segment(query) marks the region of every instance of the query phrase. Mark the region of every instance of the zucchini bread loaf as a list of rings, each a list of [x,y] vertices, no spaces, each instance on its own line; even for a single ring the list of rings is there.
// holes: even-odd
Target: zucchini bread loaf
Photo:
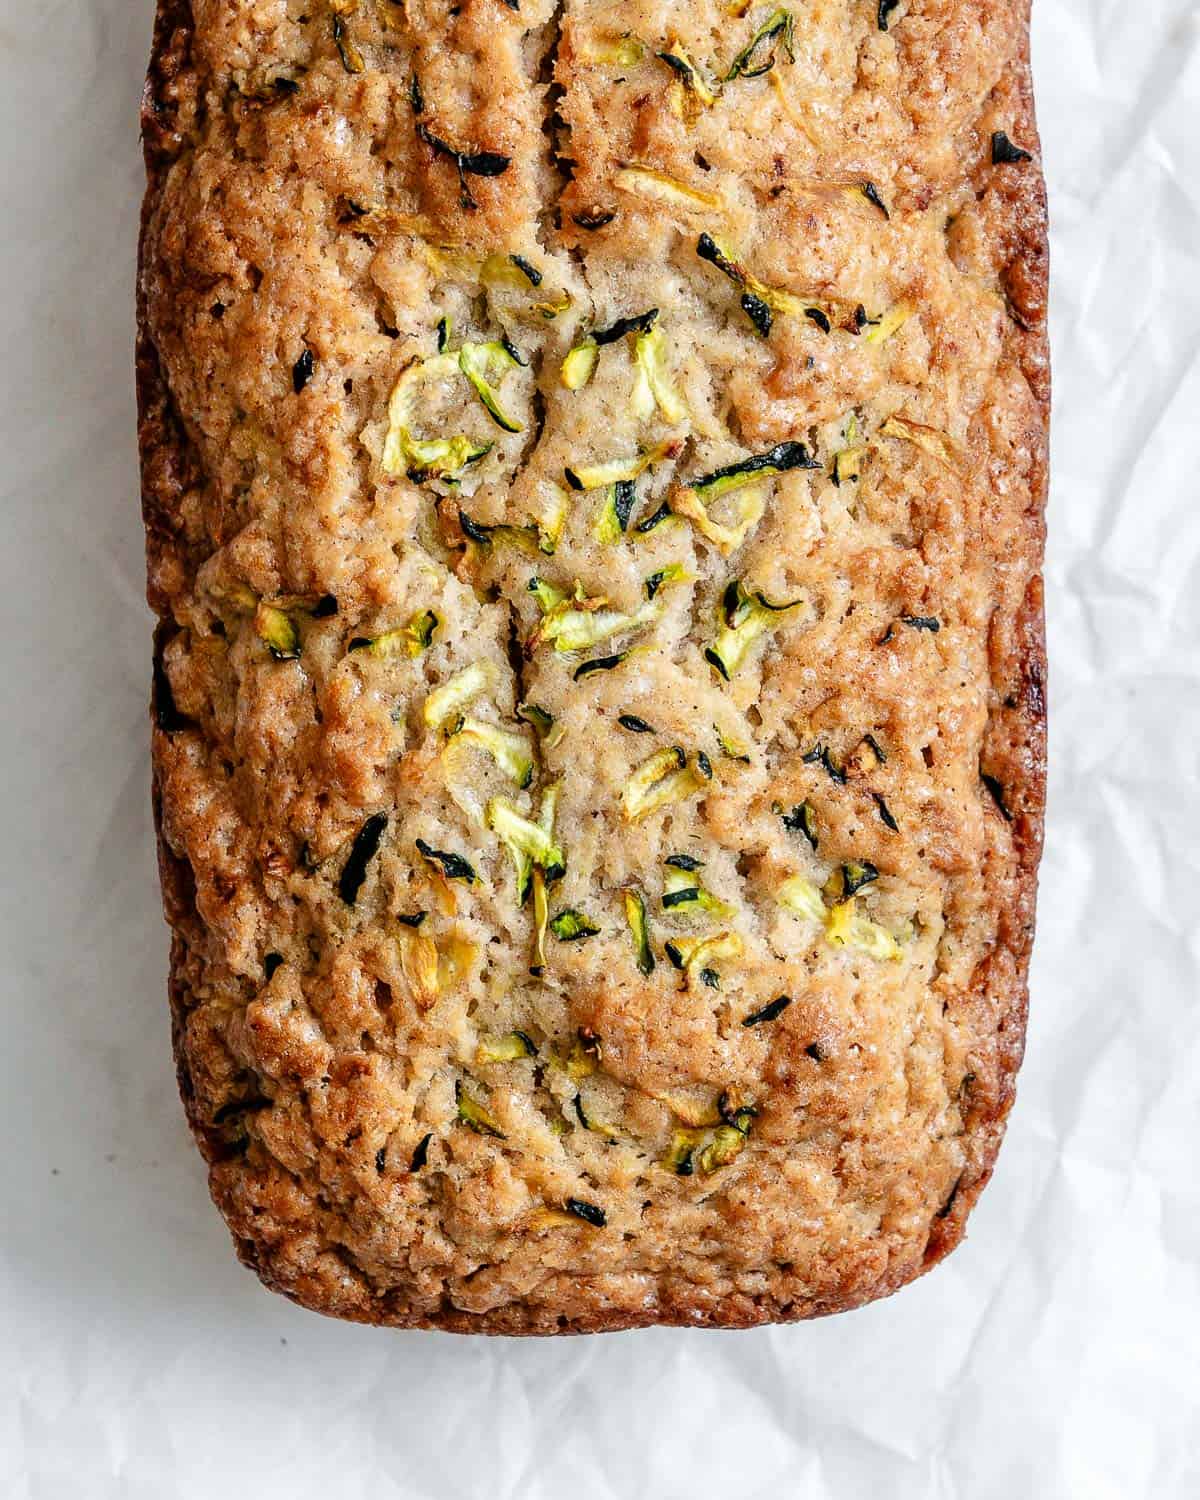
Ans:
[[[1028,0],[336,0],[161,0],[142,120],[149,180],[140,247],[138,376],[150,601],[158,616],[152,753],[178,1072],[187,1113],[242,1260],[304,1306],[360,1321],[503,1333],[581,1332],[656,1323],[743,1326],[843,1310],[898,1288],[952,1249],[995,1161],[1022,1051],[1045,774],[1041,557],[1048,401],[1045,212],[1028,70]]]

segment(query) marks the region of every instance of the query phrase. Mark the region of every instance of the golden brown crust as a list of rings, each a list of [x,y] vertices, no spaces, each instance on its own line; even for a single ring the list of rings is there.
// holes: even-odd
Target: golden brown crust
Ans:
[[[822,1280],[778,1264],[770,1274],[675,1278],[612,1266],[588,1272],[566,1268],[496,1306],[470,1309],[443,1287],[373,1284],[323,1229],[320,1195],[293,1191],[288,1171],[215,1128],[211,1104],[201,1107],[193,1067],[209,1067],[218,1053],[187,1033],[197,1014],[196,998],[215,984],[206,950],[218,900],[233,899],[242,854],[226,849],[211,869],[198,869],[170,835],[174,727],[188,718],[173,702],[166,669],[156,670],[155,810],[165,910],[174,933],[170,991],[176,1061],[188,1119],[210,1165],[213,1194],[233,1229],[238,1255],[268,1285],[308,1307],[356,1321],[504,1334],[604,1331],[657,1324],[743,1328],[843,1311],[893,1291],[936,1263],[962,1239],[967,1217],[994,1167],[1021,1060],[1045,784],[1045,661],[1040,577],[1049,393],[1046,329],[1046,217],[1029,72],[1027,7],[1016,6],[1024,42],[970,128],[976,201],[952,253],[975,271],[986,263],[1010,302],[998,371],[1017,371],[1027,392],[1003,408],[1019,429],[994,435],[995,494],[1002,495],[1009,472],[1020,470],[1021,507],[999,499],[992,527],[998,567],[1024,579],[1017,608],[996,608],[986,643],[992,683],[979,766],[1002,812],[983,856],[994,895],[994,939],[979,957],[968,990],[952,1000],[963,1030],[974,1039],[963,1093],[961,1169],[927,1231],[907,1239],[842,1245]],[[209,501],[188,502],[206,486],[205,460],[181,417],[153,337],[146,303],[153,275],[139,276],[138,395],[150,600],[162,620],[156,639],[156,662],[182,627],[180,603],[206,558],[237,534],[242,518],[216,515]],[[161,0],[143,118],[149,186],[143,223],[143,254],[165,179],[204,109],[191,59],[195,22],[188,0]],[[1029,170],[994,173],[982,156],[992,129],[1003,129],[1035,155]],[[521,153],[522,131],[496,125],[486,145]],[[248,1005],[254,988],[224,965],[219,982]],[[426,204],[429,213],[454,215],[443,182]],[[482,215],[491,224],[490,183],[479,184]],[[726,1233],[738,1235],[737,1202],[726,1210]],[[198,1090],[215,1097],[210,1078]]]

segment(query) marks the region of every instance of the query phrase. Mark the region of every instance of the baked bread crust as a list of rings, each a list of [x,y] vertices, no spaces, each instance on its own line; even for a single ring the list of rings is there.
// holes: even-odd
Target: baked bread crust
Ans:
[[[730,1251],[764,1194],[758,1182],[739,1204],[737,1180],[761,1150],[776,1173],[787,1158],[787,1132],[747,1149],[714,1199],[727,1201],[703,1227],[722,1242],[710,1260],[675,1269],[617,1246],[599,1257],[588,1244],[506,1279],[462,1227],[466,1214],[495,1215],[494,1234],[519,1239],[528,1220],[499,1211],[512,1191],[502,1152],[481,1136],[476,1159],[468,1153],[453,1203],[440,1205],[447,1247],[425,1238],[400,1244],[417,1173],[402,1173],[384,1202],[327,1157],[330,1129],[304,1120],[314,1067],[341,1090],[337,1123],[347,1141],[379,1121],[369,1049],[302,1035],[261,1001],[271,978],[251,977],[271,934],[217,917],[242,901],[247,867],[261,886],[291,854],[272,845],[270,816],[251,829],[245,800],[231,799],[224,827],[210,821],[182,767],[225,753],[210,681],[193,669],[202,613],[196,606],[196,575],[245,536],[253,509],[239,510],[226,479],[212,474],[212,432],[199,441],[201,383],[222,380],[210,347],[168,307],[203,269],[205,224],[166,202],[170,174],[194,171],[197,146],[210,126],[214,76],[247,61],[215,3],[161,0],[142,116],[148,179],[139,268],[137,372],[149,601],[161,620],[155,640],[154,801],[165,912],[173,932],[170,995],[181,1096],[240,1257],[270,1287],[315,1310],[362,1322],[503,1334],[604,1331],[657,1324],[742,1328],[847,1310],[901,1287],[953,1250],[995,1163],[1022,1055],[1045,783],[1045,669],[1041,577],[1049,404],[1046,213],[1029,71],[1027,2],[909,0],[890,15],[893,35],[918,27],[942,70],[966,72],[953,23],[1009,36],[1004,65],[950,145],[959,180],[927,186],[917,170],[894,183],[896,217],[951,199],[960,218],[948,232],[949,253],[966,275],[992,274],[1009,304],[987,389],[975,411],[1002,433],[990,446],[992,468],[968,476],[995,505],[979,524],[996,535],[995,588],[984,642],[990,683],[978,757],[997,806],[977,849],[988,894],[986,937],[972,957],[969,982],[943,995],[971,1064],[959,1086],[954,1158],[912,1160],[922,1188],[891,1229],[881,1222],[820,1246],[821,1267],[739,1266]],[[514,206],[481,174],[471,224],[505,238],[505,214],[523,215],[545,189],[544,166],[516,123],[506,139],[498,105],[487,147],[509,151],[523,180],[511,187]],[[289,9],[281,0],[247,0],[232,8],[257,36],[269,38]],[[1034,157],[1023,169],[996,170],[983,146],[1000,129]],[[586,121],[559,47],[570,128],[584,138]],[[322,571],[309,556],[277,593],[310,591]],[[424,204],[443,226],[456,220],[455,183]],[[572,211],[589,202],[587,174],[581,165],[562,202]],[[295,451],[285,461],[319,485],[324,461]],[[509,23],[472,4],[463,9],[484,30]],[[690,1236],[695,1206],[671,1206]],[[554,23],[527,5],[548,40]],[[235,952],[250,929],[259,953]],[[947,1193],[939,1186],[949,1160],[956,1173]],[[836,1110],[811,1106],[834,1129]],[[802,1215],[800,1177],[788,1183]],[[684,1185],[655,1186],[656,1201]],[[174,378],[192,360],[185,389]],[[920,1208],[941,1191],[935,1213]],[[423,169],[436,175],[437,149]]]

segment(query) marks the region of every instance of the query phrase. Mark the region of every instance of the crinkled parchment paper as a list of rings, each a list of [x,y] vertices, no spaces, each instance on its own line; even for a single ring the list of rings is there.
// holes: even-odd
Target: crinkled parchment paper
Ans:
[[[1014,1500],[1191,1500],[1200,1495],[1200,315],[1200,7],[1195,0],[1036,0],[1035,56],[1053,209],[1055,418],[1048,596],[1052,661],[1052,789],[1028,1053],[1007,1143],[964,1246],[936,1273],[885,1303],[819,1324],[735,1334],[670,1331],[544,1342],[462,1340],[338,1327],[269,1296],[234,1261],[175,1098],[164,985],[166,945],[152,864],[146,730],[149,645],[134,448],[131,272],[141,183],[136,106],[150,36],[151,0],[0,0],[0,327],[0,656],[2,660],[0,986],[0,1495],[78,1500],[392,1500],[687,1500],[726,1493],[740,1500]]]

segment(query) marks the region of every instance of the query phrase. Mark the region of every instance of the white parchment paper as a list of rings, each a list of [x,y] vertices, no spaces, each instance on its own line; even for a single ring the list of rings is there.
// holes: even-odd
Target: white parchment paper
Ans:
[[[150,34],[152,0],[0,0],[0,692],[0,810],[0,1493],[8,1500],[216,1500],[509,1500],[686,1500],[727,1493],[741,1500],[1042,1500],[1193,1500],[1200,1495],[1200,127],[1200,4],[1195,0],[1036,0],[1035,57],[1053,211],[1055,419],[1048,595],[1052,660],[1051,800],[1028,1055],[1007,1143],[964,1246],[935,1274],[883,1304],[820,1324],[737,1335],[670,1331],[544,1342],[465,1340],[336,1326],[269,1296],[234,1261],[175,1098],[164,988],[166,945],[152,863],[145,711],[150,651],[135,465],[131,349],[133,254],[141,181],[136,108]]]

